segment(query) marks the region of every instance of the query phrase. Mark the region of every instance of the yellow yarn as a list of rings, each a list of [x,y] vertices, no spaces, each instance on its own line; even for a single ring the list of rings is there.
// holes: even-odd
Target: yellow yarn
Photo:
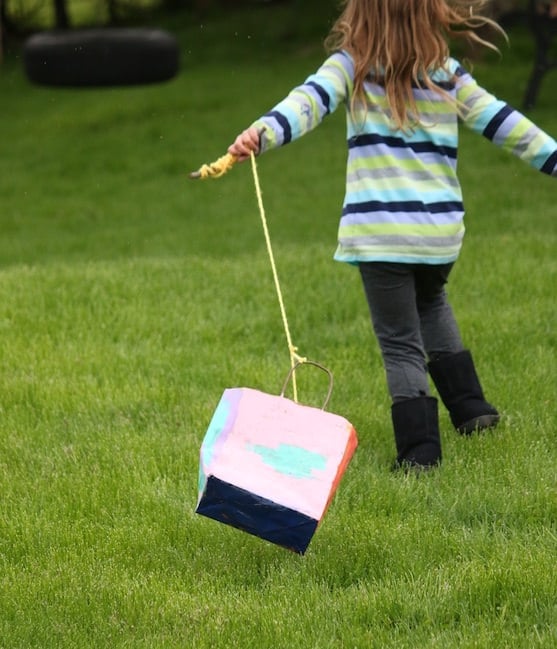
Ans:
[[[229,153],[227,153],[214,162],[209,164],[204,164],[198,171],[190,173],[190,178],[196,179],[219,178],[229,171],[237,161],[237,157]]]
[[[252,170],[259,210],[269,257],[282,318],[284,328],[291,360],[291,367],[294,368],[297,363],[304,363],[307,359],[297,354],[298,348],[294,346],[292,341],[287,317],[277,270],[271,243],[262,197],[262,193],[260,185],[255,156],[252,151],[251,160]],[[297,402],[297,388],[295,371],[292,376],[293,396],[295,402]]]
[[[256,163],[255,154],[251,151],[251,165],[258,205],[266,243],[268,254],[270,261],[277,295],[290,356],[291,365],[292,369],[299,363],[305,363],[308,359],[297,354],[298,348],[293,345],[276,266],[270,238]],[[198,171],[190,174],[190,178],[198,179],[219,178],[230,170],[239,159],[235,156],[228,153],[212,163],[203,165]],[[293,401],[298,401],[295,371],[292,375]]]

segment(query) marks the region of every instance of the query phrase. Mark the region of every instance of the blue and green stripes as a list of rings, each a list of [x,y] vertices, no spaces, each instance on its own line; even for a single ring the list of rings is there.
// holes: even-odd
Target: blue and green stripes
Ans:
[[[454,102],[426,87],[413,88],[417,109],[417,125],[403,132],[393,128],[384,88],[370,77],[365,84],[367,106],[351,111],[354,68],[352,58],[345,52],[338,52],[329,57],[319,69],[255,124],[258,128],[265,127],[261,144],[262,152],[287,144],[312,130],[329,114],[343,104],[346,108],[348,153],[345,194],[338,234],[337,260],[356,263],[360,261],[383,261],[442,264],[454,261],[459,253],[464,233],[464,209],[461,190],[457,175],[458,131],[460,119],[466,126],[545,173],[557,176],[557,143],[523,115],[479,86],[470,74],[454,59],[449,59],[445,67],[434,72],[431,77],[435,84],[451,96]]]

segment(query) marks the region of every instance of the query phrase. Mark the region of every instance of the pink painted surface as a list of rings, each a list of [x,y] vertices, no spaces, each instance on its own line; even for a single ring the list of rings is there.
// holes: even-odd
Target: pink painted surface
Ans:
[[[234,388],[224,392],[222,401],[230,406],[221,433],[208,432],[201,455],[206,462],[201,471],[206,476],[212,475],[224,481],[307,515],[317,520],[321,519],[357,446],[356,432],[351,424],[342,417],[313,407],[300,405],[284,397],[271,395],[248,388]]]

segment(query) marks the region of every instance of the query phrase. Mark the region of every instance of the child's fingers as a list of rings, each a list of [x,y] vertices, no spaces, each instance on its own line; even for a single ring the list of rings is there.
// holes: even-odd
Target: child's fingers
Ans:
[[[228,149],[229,153],[238,157],[240,161],[244,160],[250,157],[251,152],[258,153],[259,151],[259,134],[256,128],[250,127],[240,134]]]
[[[250,144],[250,140],[246,138],[245,134],[241,133],[236,139],[233,144],[229,147],[228,152],[239,157],[248,156],[253,149]]]

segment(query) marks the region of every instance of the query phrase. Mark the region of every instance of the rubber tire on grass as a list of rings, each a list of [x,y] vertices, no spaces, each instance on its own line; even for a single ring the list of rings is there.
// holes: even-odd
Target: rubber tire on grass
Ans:
[[[62,31],[45,31],[32,36],[24,43],[23,54],[25,72],[30,81],[42,85],[76,87],[123,86],[155,83],[169,80],[177,74],[179,66],[179,49],[173,36],[163,30],[147,28],[97,28]]]

